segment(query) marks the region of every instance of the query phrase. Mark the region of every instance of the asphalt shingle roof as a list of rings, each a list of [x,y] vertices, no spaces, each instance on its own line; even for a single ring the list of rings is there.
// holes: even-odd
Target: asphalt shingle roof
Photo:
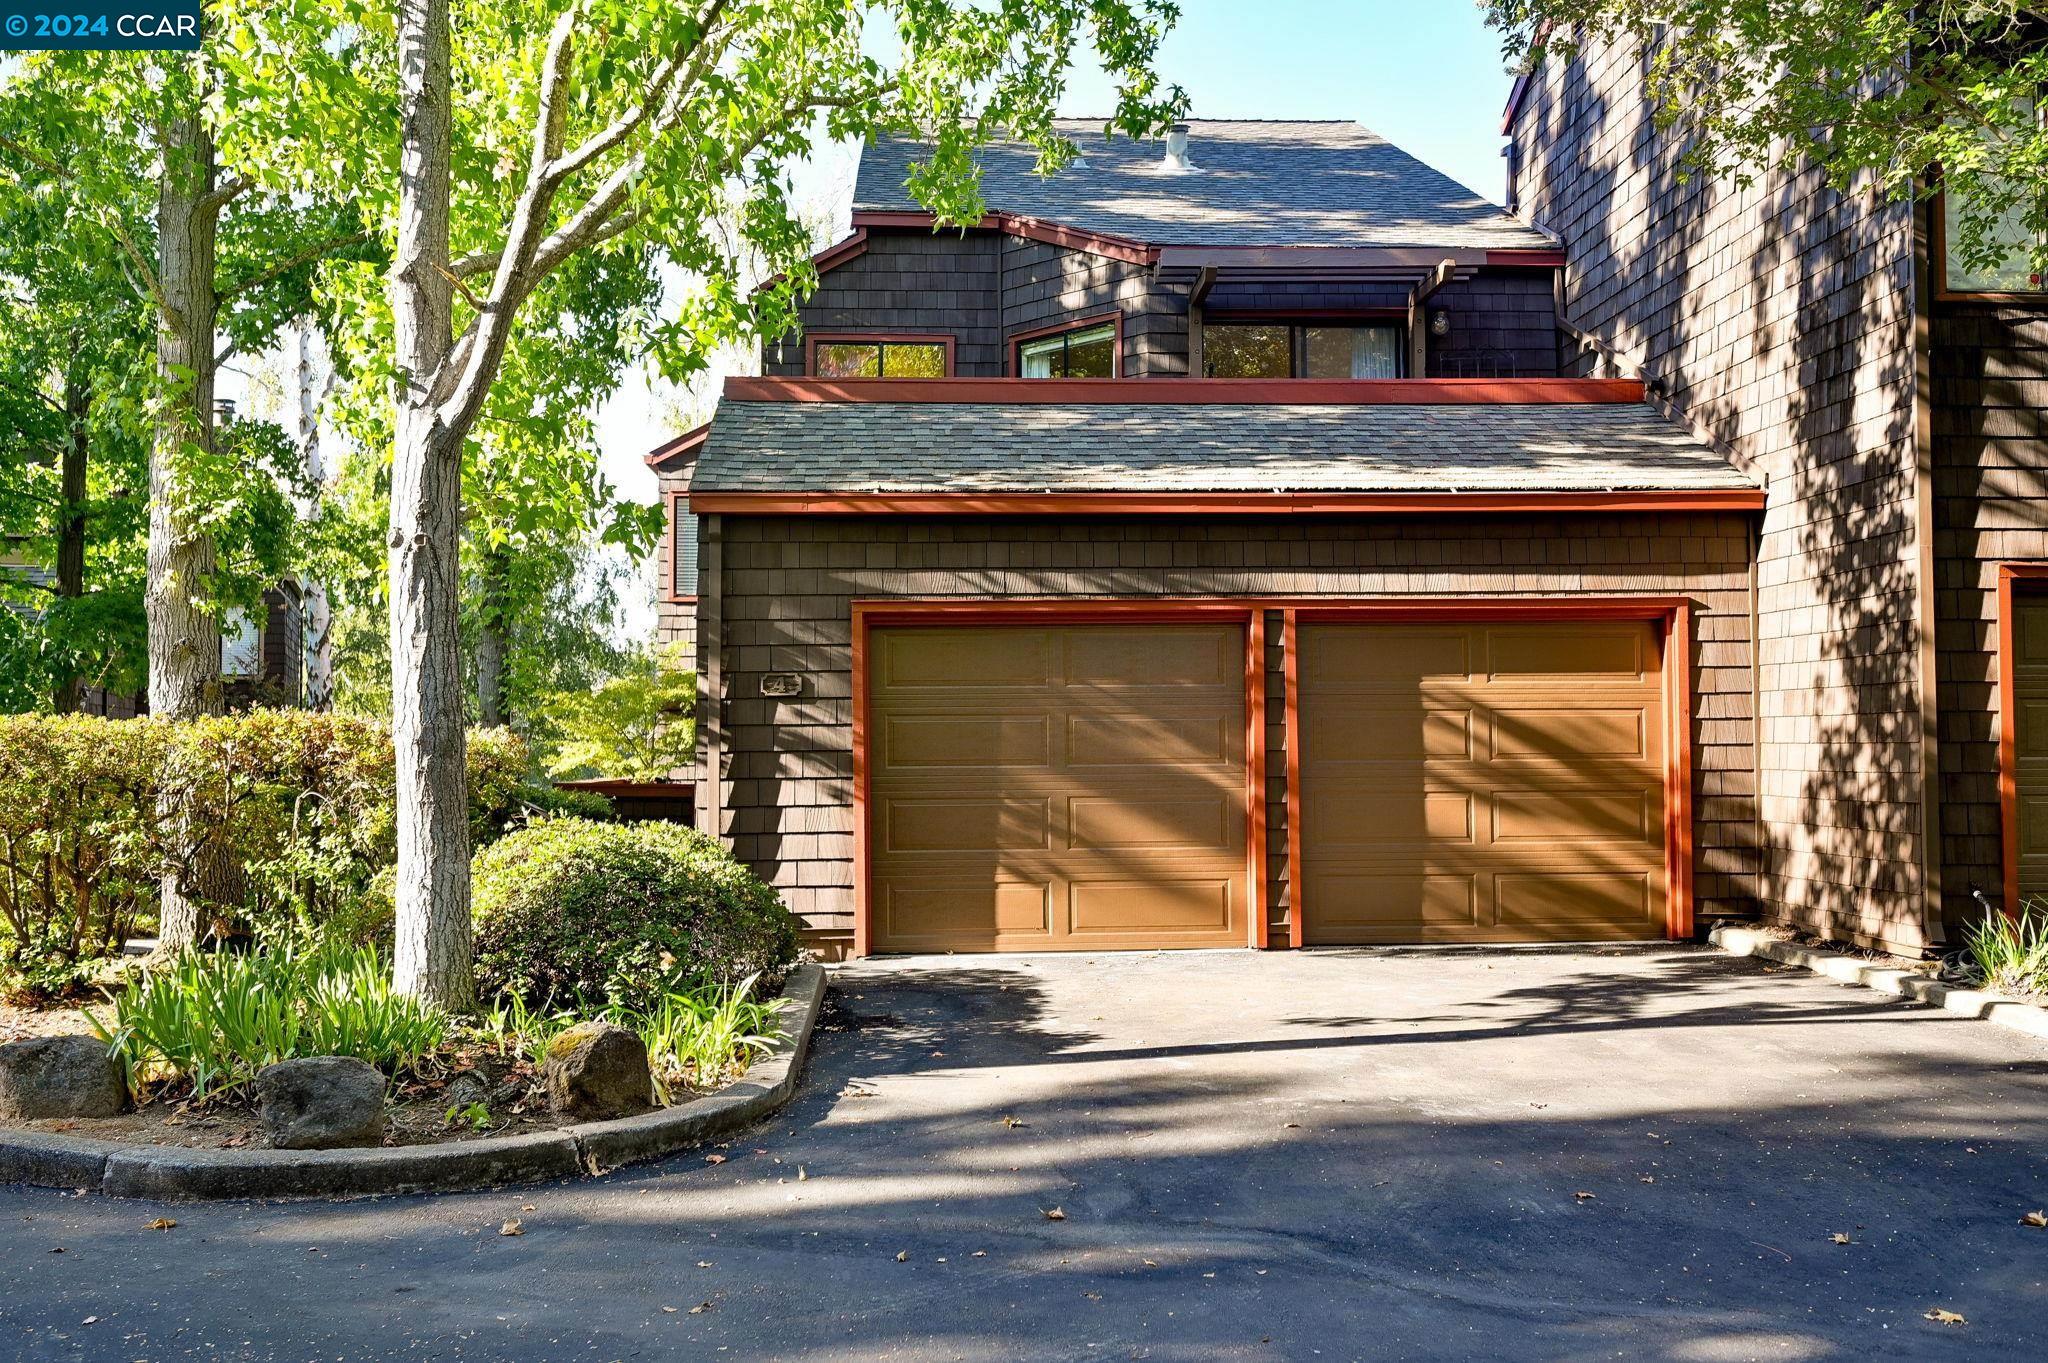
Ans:
[[[996,144],[982,154],[984,197],[990,208],[1155,245],[1230,246],[1434,247],[1456,249],[1542,249],[1556,246],[1551,238],[1360,125],[1351,122],[1191,121],[1189,160],[1199,169],[1191,174],[1162,171],[1163,142],[1103,138],[1101,121],[1061,120],[1060,125],[1081,147],[1086,163],[1044,180],[1033,171],[1034,153],[1022,144]],[[855,189],[856,210],[917,210],[904,188],[908,165],[928,154],[924,143],[884,138],[864,148]]]
[[[826,402],[753,401],[727,398],[720,407],[690,486],[700,492],[1353,492],[1747,490],[1758,484],[1693,436],[1641,404],[1486,405]]]

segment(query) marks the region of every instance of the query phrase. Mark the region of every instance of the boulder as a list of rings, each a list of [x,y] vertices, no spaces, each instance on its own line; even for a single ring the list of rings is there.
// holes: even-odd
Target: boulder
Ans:
[[[382,1145],[385,1127],[385,1076],[373,1065],[351,1057],[324,1056],[290,1060],[264,1067],[253,1080],[260,1120],[270,1146],[281,1149],[325,1149]]]
[[[87,1035],[65,1035],[37,1038],[0,1045],[0,1119],[25,1120],[43,1118],[94,1118],[114,1116],[123,1110],[127,1097],[121,1066],[113,1059],[105,1042]]]
[[[610,1023],[594,1022],[571,1027],[550,1044],[543,1065],[543,1079],[552,1109],[562,1116],[581,1119],[606,1119],[642,1113],[654,1107],[651,1069],[647,1049],[636,1033]]]

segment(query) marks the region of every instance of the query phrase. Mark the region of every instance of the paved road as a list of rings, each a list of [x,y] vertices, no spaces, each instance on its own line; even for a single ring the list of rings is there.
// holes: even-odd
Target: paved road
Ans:
[[[778,1121],[706,1159],[701,1152],[587,1183],[472,1195],[316,1205],[157,1205],[0,1188],[0,1359],[977,1359],[2034,1359],[2048,1345],[2048,1234],[2018,1224],[2048,1200],[2048,1045],[1998,1029],[1699,949],[993,958],[869,964],[839,975],[802,1096]],[[1921,1318],[1937,1306],[1968,1318],[1948,1327]]]

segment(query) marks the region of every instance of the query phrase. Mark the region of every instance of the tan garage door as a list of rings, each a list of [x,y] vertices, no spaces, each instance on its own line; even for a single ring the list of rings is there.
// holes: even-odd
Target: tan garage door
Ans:
[[[2048,894],[2048,596],[2030,592],[2014,595],[2011,665],[2014,688],[2014,770],[2017,799],[2016,855],[2019,893],[2024,898]]]
[[[868,645],[867,792],[871,948],[878,951],[980,951],[1243,945],[1246,939],[1245,637],[1241,624],[1029,624],[874,627]]]
[[[1665,922],[1665,747],[1658,631],[1647,621],[1601,622],[1305,624],[1299,630],[1302,894],[1305,940],[1311,943],[1489,942],[1636,939],[1662,936]]]

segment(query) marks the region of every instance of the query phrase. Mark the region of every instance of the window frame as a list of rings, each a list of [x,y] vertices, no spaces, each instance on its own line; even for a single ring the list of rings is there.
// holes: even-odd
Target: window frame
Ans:
[[[1405,310],[1391,309],[1328,310],[1318,309],[1266,309],[1206,313],[1203,319],[1205,369],[1208,355],[1207,333],[1215,328],[1235,326],[1280,326],[1289,330],[1289,374],[1250,381],[1289,382],[1306,379],[1306,332],[1313,328],[1369,328],[1390,330],[1395,334],[1396,380],[1409,378],[1409,340]],[[1324,380],[1319,381],[1367,381],[1365,380]],[[1206,372],[1198,377],[1211,378]]]
[[[1117,309],[1080,318],[1068,319],[1010,333],[1007,338],[1008,375],[1022,379],[1021,351],[1024,344],[1057,336],[1091,330],[1107,325],[1113,327],[1111,379],[1125,378],[1123,310]]]
[[[805,334],[804,372],[807,377],[819,378],[816,351],[820,344],[872,344],[878,346],[878,361],[885,370],[887,362],[881,358],[881,349],[890,345],[940,345],[943,349],[944,378],[956,377],[955,364],[956,336],[950,333],[870,332],[831,331]],[[884,373],[875,378],[858,381],[931,381],[928,375],[904,379]],[[831,380],[842,382],[855,380],[840,378]]]
[[[685,518],[689,513],[688,504],[690,493],[686,487],[666,493],[668,518],[663,540],[661,593],[658,600],[666,604],[695,604],[699,598],[697,593],[684,594],[677,591],[677,573],[682,546],[679,542]]]
[[[1927,234],[1935,302],[1948,302],[2030,306],[2048,310],[2048,285],[2037,291],[2018,292],[1951,288],[1948,280],[1949,262],[1947,239],[1947,192],[1945,186],[1937,189],[1927,203]]]

